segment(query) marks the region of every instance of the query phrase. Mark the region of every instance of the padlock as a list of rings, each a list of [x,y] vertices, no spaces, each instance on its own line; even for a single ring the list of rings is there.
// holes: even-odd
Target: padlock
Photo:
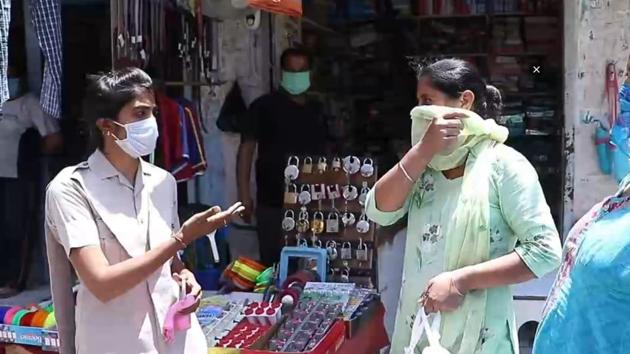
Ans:
[[[346,228],[347,227],[352,226],[356,222],[356,218],[354,214],[348,211],[346,211],[342,216],[342,222]]]
[[[304,159],[304,163],[302,167],[302,173],[305,174],[311,174],[313,169],[313,162],[311,157],[307,157]]]
[[[310,189],[309,185],[302,185],[298,196],[298,200],[301,205],[307,205],[312,202],[312,197],[309,189]]]
[[[351,260],[352,258],[352,247],[350,243],[348,242],[344,242],[346,243],[343,243],[340,254],[341,259],[344,260]]]
[[[373,176],[374,172],[374,164],[372,159],[371,158],[368,158],[364,159],[363,164],[360,169],[361,175],[365,178],[369,178]]]
[[[368,187],[366,182],[364,182],[359,197],[358,201],[361,206],[366,206],[367,196],[370,190],[370,188]]]
[[[324,216],[322,212],[318,211],[314,213],[313,219],[311,225],[311,230],[315,235],[323,233],[325,226]]]
[[[326,249],[328,254],[328,258],[333,261],[337,258],[338,255],[337,246],[336,242],[333,240],[326,242]]]
[[[307,240],[303,238],[298,236],[297,239],[297,247],[303,247],[308,248],[308,244]]]
[[[309,216],[307,211],[303,208],[298,217],[298,219],[296,227],[298,232],[301,233],[305,233],[309,231],[310,227]]]
[[[356,259],[359,261],[363,262],[367,262],[368,260],[368,249],[367,244],[363,243],[364,242],[361,238],[358,247],[356,251]]]
[[[368,233],[370,229],[370,223],[365,213],[362,213],[356,226],[357,232],[361,233],[362,234]]]
[[[326,186],[323,184],[318,185],[316,184],[311,186],[311,192],[312,200],[315,201],[322,200],[326,199]]]
[[[319,174],[322,174],[326,172],[327,168],[327,161],[325,157],[320,157],[318,162],[317,169]]]
[[[299,158],[296,156],[291,156],[288,161],[284,173],[285,178],[290,181],[294,181],[298,178],[299,174],[299,167],[298,169],[299,162]]]
[[[285,188],[285,192],[284,201],[285,204],[296,204],[298,199],[297,185],[293,184],[287,184]]]
[[[351,201],[355,200],[358,196],[358,188],[352,185],[347,185],[343,187],[343,196],[347,201]]]
[[[361,166],[361,162],[358,157],[352,156],[348,156],[343,159],[343,168],[346,173],[350,175],[353,175],[360,171]]]
[[[338,172],[341,168],[342,162],[340,158],[338,157],[334,157],[332,161],[332,167],[333,171]]]
[[[337,234],[339,231],[339,214],[336,212],[330,212],[328,215],[326,222],[326,232],[330,234]]]
[[[328,187],[327,185],[328,197],[330,200],[334,200],[340,198],[341,196],[339,185],[333,185],[335,186],[329,185]]]
[[[342,270],[340,278],[342,283],[349,283],[350,281],[350,271],[347,267],[346,269]]]
[[[282,226],[283,230],[287,232],[292,231],[295,227],[296,222],[295,221],[295,216],[293,210],[287,210],[286,209],[284,218],[282,222]]]

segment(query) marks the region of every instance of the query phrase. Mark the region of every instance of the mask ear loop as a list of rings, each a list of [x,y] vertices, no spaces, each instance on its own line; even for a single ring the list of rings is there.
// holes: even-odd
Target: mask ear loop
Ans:
[[[126,126],[117,122],[114,120],[110,119],[114,124],[124,129],[126,134],[127,136],[128,134],[128,132]],[[111,130],[108,130],[107,133],[108,136],[112,136],[117,141],[123,141],[127,139],[121,139],[116,136]]]

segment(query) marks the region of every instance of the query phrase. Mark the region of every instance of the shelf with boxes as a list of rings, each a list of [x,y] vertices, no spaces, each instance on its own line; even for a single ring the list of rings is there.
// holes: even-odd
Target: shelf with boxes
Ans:
[[[372,158],[352,156],[343,157],[307,156],[292,156],[288,160],[284,174],[287,182],[284,197],[284,217],[282,224],[286,246],[325,248],[328,256],[328,281],[356,282],[365,285],[373,284],[376,255],[375,246],[375,224],[368,220],[365,210],[367,194],[377,181],[377,166]]]

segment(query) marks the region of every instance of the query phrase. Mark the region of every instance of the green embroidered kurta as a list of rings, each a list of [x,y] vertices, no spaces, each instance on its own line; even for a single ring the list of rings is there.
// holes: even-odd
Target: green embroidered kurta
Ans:
[[[441,172],[427,170],[418,182],[403,208],[392,212],[382,212],[377,208],[373,190],[368,196],[366,210],[368,217],[380,225],[391,225],[408,214],[407,238],[403,263],[403,274],[400,297],[392,343],[391,353],[402,353],[410,338],[414,315],[417,311],[417,302],[430,279],[444,271],[444,237],[447,233],[462,188],[462,178],[447,180]],[[500,144],[497,148],[497,160],[493,164],[490,185],[490,258],[498,258],[515,250],[533,273],[539,278],[559,266],[561,251],[560,239],[534,169],[521,154],[506,146]],[[488,289],[485,324],[475,354],[503,354],[518,353],[518,345],[511,291],[509,287]],[[417,349],[418,354],[425,344],[421,343]],[[456,353],[458,348],[446,348]]]

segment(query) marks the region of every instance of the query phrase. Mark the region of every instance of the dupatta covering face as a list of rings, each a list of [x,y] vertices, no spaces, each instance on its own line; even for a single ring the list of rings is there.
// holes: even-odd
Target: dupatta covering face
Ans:
[[[428,167],[438,171],[448,170],[466,164],[460,198],[453,217],[453,225],[445,236],[446,244],[445,249],[444,270],[451,271],[467,266],[482,263],[490,258],[490,247],[489,218],[490,210],[489,193],[492,165],[496,158],[493,147],[498,143],[504,143],[509,133],[507,128],[499,126],[492,120],[485,120],[475,113],[468,110],[437,106],[418,106],[411,111],[412,127],[412,144],[417,144],[423,139],[434,117],[453,112],[463,113],[467,117],[461,120],[464,126],[457,144],[451,151],[437,155],[432,159]],[[487,294],[485,289],[468,292],[459,308],[452,312],[442,314],[441,329],[441,342],[447,349],[460,348],[452,354],[473,354],[478,346],[481,333],[485,320]]]

